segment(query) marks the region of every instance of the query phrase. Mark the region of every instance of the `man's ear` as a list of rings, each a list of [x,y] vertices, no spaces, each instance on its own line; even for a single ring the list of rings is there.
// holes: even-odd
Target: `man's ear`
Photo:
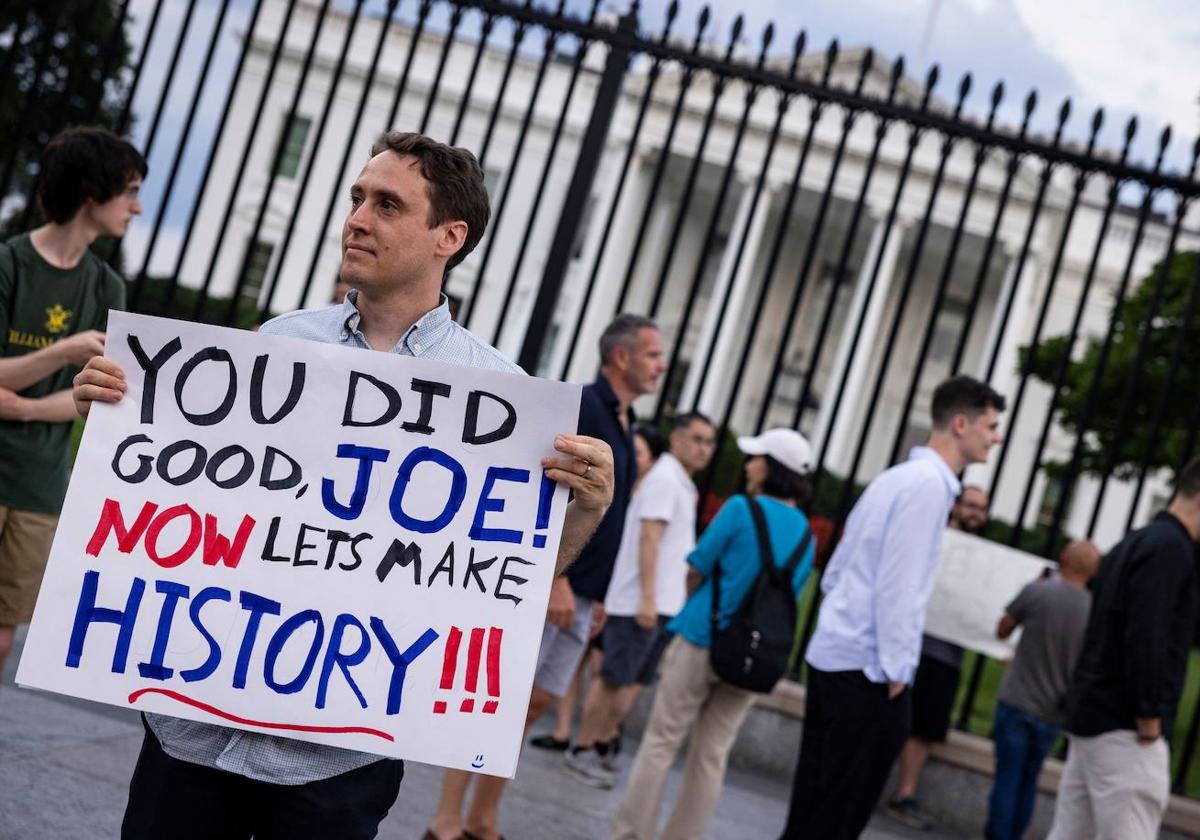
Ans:
[[[969,416],[965,413],[954,414],[951,420],[950,427],[955,436],[961,436],[965,434],[971,422]]]
[[[438,254],[447,258],[453,257],[465,245],[469,230],[468,224],[464,221],[459,220],[450,222],[444,225],[442,235],[439,240],[437,247]]]

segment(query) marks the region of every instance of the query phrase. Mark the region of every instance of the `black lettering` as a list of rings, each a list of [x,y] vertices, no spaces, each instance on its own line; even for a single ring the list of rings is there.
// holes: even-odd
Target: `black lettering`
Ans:
[[[468,398],[464,423],[462,442],[473,445],[481,445],[493,443],[505,439],[513,433],[516,423],[516,413],[513,405],[497,395],[484,391],[471,391]],[[506,419],[494,430],[490,432],[479,434],[478,427],[480,408],[480,401],[485,396],[502,406],[507,414]]]
[[[427,586],[431,586],[437,576],[442,573],[447,574],[450,588],[454,586],[454,545],[452,541],[447,547],[446,551],[441,559],[430,575],[426,583]]]
[[[154,406],[157,374],[161,368],[173,355],[182,349],[181,339],[176,337],[166,344],[152,357],[148,357],[136,335],[128,334],[127,343],[144,372],[143,388],[140,421],[145,424],[153,423]]]
[[[339,568],[348,571],[353,571],[362,565],[363,560],[358,551],[358,544],[363,541],[373,539],[369,533],[360,533],[353,538],[350,544],[351,552],[354,560],[351,564],[339,563]],[[419,562],[420,550],[414,543],[412,547],[415,551],[418,563]]]
[[[235,444],[219,449],[209,460],[204,472],[214,485],[222,489],[230,489],[242,486],[250,477],[254,470],[254,463],[251,454],[244,447]],[[239,454],[242,458],[242,465],[235,474],[225,479],[218,479],[218,471],[225,461]]]
[[[298,567],[316,565],[318,561],[315,559],[304,560],[302,555],[305,550],[317,547],[315,543],[310,544],[305,542],[306,532],[311,531],[324,533],[325,529],[314,526],[310,526],[302,523],[297,534],[294,556],[294,565]]]
[[[451,385],[413,378],[411,382],[411,389],[421,395],[421,400],[418,417],[415,422],[402,422],[402,429],[407,432],[422,434],[431,434],[436,430],[429,424],[432,414],[434,397],[449,397],[451,393]]]
[[[468,565],[467,569],[464,575],[463,584],[464,590],[468,588],[470,580],[474,578],[481,592],[486,593],[487,588],[479,573],[481,571],[485,571],[497,562],[498,557],[494,556],[485,561],[476,561],[475,556],[475,548],[473,545],[470,549]]]
[[[330,542],[326,560],[324,567],[327,570],[331,569],[334,563],[338,547],[342,542],[348,542],[351,538],[350,534],[337,530],[328,530],[326,539]]]
[[[195,425],[205,426],[214,425],[225,419],[233,408],[237,389],[237,376],[236,367],[229,352],[218,347],[208,347],[199,351],[183,364],[175,383],[175,398],[180,411],[187,420]],[[216,409],[206,413],[192,413],[183,407],[183,392],[191,375],[205,361],[225,362],[228,366],[229,378],[225,395]]]
[[[286,453],[272,446],[267,445],[260,474],[260,486],[268,490],[285,490],[299,485],[302,479],[302,471],[298,462]],[[281,478],[273,478],[274,467],[277,456],[283,458],[290,464],[291,470],[289,474]]]
[[[412,564],[414,573],[414,584],[419,586],[421,574],[421,549],[415,542],[407,545],[398,539],[394,539],[377,567],[376,574],[377,578],[380,582],[384,581],[394,566],[405,567]],[[357,540],[352,545],[352,551],[357,559],[359,559],[356,549]]]
[[[262,560],[272,562],[289,562],[291,558],[275,554],[275,542],[280,525],[281,519],[280,515],[271,519],[268,530],[261,557]]]
[[[179,486],[189,483],[199,477],[203,472],[207,457],[207,450],[197,442],[188,440],[181,440],[164,447],[158,457],[156,468],[157,473],[163,480],[172,485]],[[170,471],[170,464],[175,456],[189,450],[193,452],[193,461],[189,467],[177,476],[171,476]]]
[[[257,357],[253,366],[250,391],[250,408],[252,419],[259,424],[276,424],[290,414],[297,405],[304,387],[306,375],[306,364],[302,362],[293,362],[292,371],[292,378],[288,394],[280,408],[270,417],[265,416],[262,403],[263,386],[269,354],[262,354]]]
[[[138,461],[138,467],[134,472],[127,474],[122,472],[119,466],[120,460],[126,449],[135,444],[142,443],[153,443],[152,439],[142,434],[136,434],[127,438],[119,444],[111,464],[114,474],[123,480],[130,483],[139,483],[145,480],[151,474],[153,457],[145,454],[136,456]]]
[[[351,370],[342,424],[343,426],[362,427],[377,426],[387,424],[397,417],[401,409],[401,399],[399,393],[390,385],[368,374]],[[357,395],[358,383],[364,380],[375,386],[387,399],[388,407],[379,417],[373,420],[356,420],[353,416],[353,407]]]
[[[534,565],[532,561],[513,556],[509,556],[503,561],[498,579],[493,593],[495,598],[501,600],[510,600],[517,606],[523,599],[513,594],[500,591],[506,581],[512,581],[518,586],[526,584],[528,579],[520,576],[509,574],[507,570],[510,563],[518,563],[524,565]]]

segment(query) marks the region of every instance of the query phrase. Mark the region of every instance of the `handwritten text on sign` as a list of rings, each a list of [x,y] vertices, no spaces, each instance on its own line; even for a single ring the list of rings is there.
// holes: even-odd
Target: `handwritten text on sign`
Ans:
[[[541,474],[540,459],[553,453],[553,435],[576,429],[579,387],[411,358],[115,312],[110,321],[107,351],[125,371],[130,390],[117,406],[96,405],[87,425],[18,674],[18,683],[137,709],[511,777],[515,767],[567,497]]]

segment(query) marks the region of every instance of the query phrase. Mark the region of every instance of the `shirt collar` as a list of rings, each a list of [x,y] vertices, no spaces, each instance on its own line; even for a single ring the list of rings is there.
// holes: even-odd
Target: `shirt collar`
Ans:
[[[397,352],[406,347],[413,356],[418,356],[428,351],[444,339],[452,324],[449,308],[448,299],[445,294],[441,294],[438,306],[427,312],[412,325],[392,352]],[[356,305],[357,290],[350,290],[341,305],[341,313],[343,317],[342,338],[349,339],[352,335],[359,334],[361,315]]]
[[[680,483],[690,488],[694,489],[694,482],[680,461],[668,451],[659,456],[659,461],[665,464],[664,468],[672,472]]]
[[[955,499],[961,494],[961,484],[958,477],[951,469],[944,459],[932,448],[925,446],[918,446],[911,449],[909,455],[909,460],[925,460],[934,462],[938,467],[947,489]]]
[[[1186,527],[1181,520],[1173,514],[1165,510],[1158,513],[1154,518],[1155,521],[1163,520],[1172,524],[1180,531],[1182,535],[1190,541],[1195,542],[1192,538]]]
[[[606,376],[601,372],[594,381],[593,386],[601,401],[613,411],[614,415],[619,414],[620,401]],[[636,417],[631,405],[626,412],[629,423],[629,431],[632,432],[633,424]]]

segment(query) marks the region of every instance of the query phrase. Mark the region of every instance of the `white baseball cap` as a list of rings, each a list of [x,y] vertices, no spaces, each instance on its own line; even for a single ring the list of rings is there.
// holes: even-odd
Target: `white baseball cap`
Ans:
[[[795,430],[787,428],[772,428],[757,436],[744,436],[737,439],[738,448],[744,453],[750,455],[767,455],[793,471],[802,474],[808,473],[811,469],[813,452],[812,447],[805,437]]]

